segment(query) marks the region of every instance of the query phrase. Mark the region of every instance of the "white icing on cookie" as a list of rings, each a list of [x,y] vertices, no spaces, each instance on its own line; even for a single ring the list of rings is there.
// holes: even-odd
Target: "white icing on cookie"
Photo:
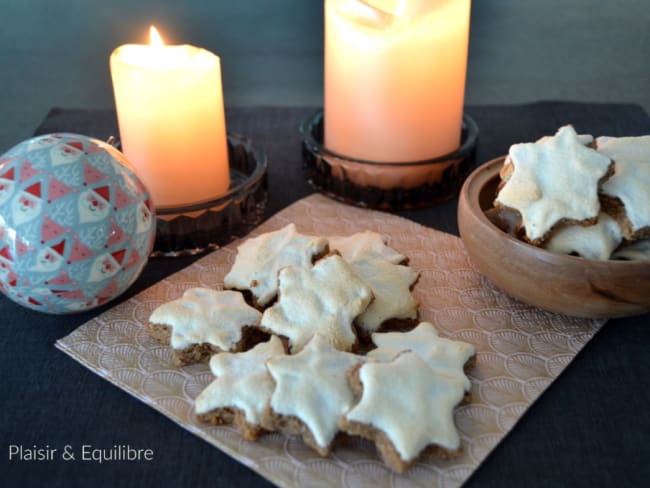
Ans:
[[[650,226],[650,135],[646,136],[614,138],[610,137],[600,137],[596,139],[598,151],[606,155],[615,161],[615,173],[603,185],[602,190],[604,194],[619,198],[625,207],[626,215],[632,226],[632,231],[635,232],[642,228]]]
[[[516,144],[510,147],[509,156],[513,166],[512,174],[498,194],[494,204],[518,210],[521,214],[527,238],[532,241],[541,241],[552,227],[561,220],[583,221],[597,217],[600,210],[598,195],[598,183],[608,172],[611,162],[610,158],[582,144],[575,131],[571,126],[564,126],[558,130],[556,135],[538,143]]]
[[[150,317],[150,323],[166,325],[172,328],[171,345],[174,349],[183,349],[192,345],[206,343],[211,344],[225,351],[232,349],[242,340],[242,327],[257,325],[261,317],[261,313],[246,304],[241,293],[234,291],[220,291],[204,288],[192,288],[185,291],[182,297],[173,301],[162,304],[154,310]]]
[[[582,257],[590,259],[607,260],[623,239],[621,230],[615,219],[605,213],[601,212],[595,225],[586,226],[570,225],[560,229],[542,246],[548,250],[556,253],[567,254],[576,253]]]
[[[351,350],[356,341],[356,336],[352,328],[352,321],[366,309],[372,298],[372,292],[339,255],[333,255],[317,262],[312,268],[290,267],[282,269],[279,275],[279,300],[264,312],[260,325],[274,333],[288,338],[293,353],[300,351],[309,340],[317,333],[324,335],[336,348],[343,350]]]
[[[346,377],[346,370],[363,361],[362,357],[335,349],[325,337],[317,333],[299,354],[270,359],[267,363],[268,370],[276,383],[276,388],[271,398],[270,406],[275,413],[298,418],[309,428],[318,446],[324,448],[330,445],[338,431],[338,420],[354,404],[354,396]]]
[[[394,264],[399,264],[405,262],[407,258],[390,247],[386,245],[387,239],[382,235],[372,231],[364,231],[348,236],[332,236],[328,238],[330,246],[330,250],[339,252],[344,259],[349,262],[354,262],[358,260],[365,260],[375,258],[380,258]]]
[[[375,258],[375,259],[354,260],[350,264],[355,273],[371,288],[374,298],[366,310],[354,322],[363,330],[369,333],[376,331],[387,319],[416,319],[418,303],[413,296],[410,290],[412,285],[417,281],[419,274],[408,266],[396,265],[384,260]]]
[[[586,134],[577,134],[577,137],[580,142],[581,143],[586,146],[591,144],[594,142],[594,138],[592,135]],[[536,142],[538,143],[547,141],[553,137],[554,136],[547,136],[549,135],[539,138]]]
[[[404,462],[413,461],[428,445],[437,445],[448,450],[457,450],[460,446],[460,438],[454,424],[453,408],[460,403],[464,396],[463,383],[445,375],[433,374],[428,364],[416,353],[409,351],[401,354],[392,362],[367,362],[359,368],[359,378],[363,386],[361,401],[344,416],[349,421],[368,424],[385,433]]]
[[[650,261],[650,239],[642,239],[642,240],[631,242],[623,246],[614,252],[611,257],[612,259],[625,260],[629,260]]]
[[[376,331],[384,321],[394,318],[399,319],[413,319],[417,317],[417,302],[413,297],[410,291],[411,286],[417,281],[418,273],[408,267],[398,264],[406,261],[406,257],[386,245],[386,240],[382,235],[371,231],[365,231],[345,237],[337,236],[329,237],[330,249],[338,251],[355,272],[372,290],[374,299],[367,309],[357,318],[356,323],[360,328],[369,333]]]
[[[274,383],[266,367],[266,360],[282,356],[286,353],[281,341],[277,336],[272,336],[268,342],[259,344],[248,351],[240,353],[224,353],[212,356],[209,367],[217,378],[201,392],[195,401],[195,410],[197,414],[203,414],[219,408],[235,407],[243,411],[248,423],[258,425],[274,390]]]
[[[255,238],[248,239],[238,247],[238,252],[232,268],[224,278],[224,285],[228,288],[233,288],[241,290],[250,290],[259,306],[265,306],[275,298],[277,291],[277,277],[280,269],[289,266],[311,267],[313,258],[327,251],[328,242],[325,238],[308,236],[298,233],[294,224],[292,223],[279,230],[263,234]]]
[[[470,358],[474,356],[476,352],[473,345],[463,342],[439,337],[435,328],[431,323],[421,322],[417,327],[406,333],[395,332],[383,333],[372,333],[372,339],[377,348],[368,352],[367,358],[379,361],[390,361],[402,352],[409,350],[414,352],[429,365],[436,374],[442,374],[462,383],[465,391],[469,391],[471,387],[469,378],[465,375],[464,366]]]

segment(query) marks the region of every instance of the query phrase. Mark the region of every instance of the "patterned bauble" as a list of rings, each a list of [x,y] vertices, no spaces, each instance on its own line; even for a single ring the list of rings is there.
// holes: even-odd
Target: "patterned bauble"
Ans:
[[[82,135],[63,133],[36,137],[20,143],[0,157],[0,290],[17,303],[39,311],[60,314],[84,311],[108,302],[124,292],[138,277],[147,261],[155,236],[155,217],[150,195],[122,153],[104,142]]]

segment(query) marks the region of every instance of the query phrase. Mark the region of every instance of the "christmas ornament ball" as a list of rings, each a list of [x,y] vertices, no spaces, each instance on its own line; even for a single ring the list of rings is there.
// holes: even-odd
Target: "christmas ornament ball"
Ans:
[[[138,277],[146,263],[155,239],[155,216],[149,193],[121,152],[100,140],[77,134],[61,133],[40,136],[21,142],[0,157],[0,290],[15,302],[35,310],[57,314],[80,312],[102,305],[122,294]]]

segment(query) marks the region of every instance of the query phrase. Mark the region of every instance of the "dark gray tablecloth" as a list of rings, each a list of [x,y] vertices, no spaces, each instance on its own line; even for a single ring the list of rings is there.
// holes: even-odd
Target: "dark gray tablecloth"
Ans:
[[[2,486],[77,486],[82,485],[105,486],[261,486],[268,483],[245,467],[94,374],[52,346],[55,341],[105,309],[100,309],[79,315],[60,317],[31,312],[0,296],[0,352],[2,360],[0,427],[4,452],[0,457]],[[650,473],[650,314],[637,317],[610,321],[532,408],[473,476],[466,486],[647,486]],[[468,106],[467,111],[479,124],[481,131],[477,160],[483,162],[505,153],[511,143],[535,139],[554,132],[560,125],[572,122],[579,132],[615,136],[650,134],[650,120],[640,107],[632,105],[588,104],[546,102],[519,106]],[[269,216],[312,191],[302,179],[298,123],[314,109],[284,108],[236,108],[227,112],[229,130],[248,135],[269,157]],[[84,443],[106,450],[117,444],[154,450],[152,461],[99,463],[86,461],[8,461],[10,445],[79,449]],[[64,131],[84,133],[104,139],[117,132],[113,111],[52,109],[37,133]],[[400,212],[404,216],[441,230],[456,234],[456,200],[434,208]],[[130,296],[192,262],[193,258],[173,260],[152,260],[126,296]]]

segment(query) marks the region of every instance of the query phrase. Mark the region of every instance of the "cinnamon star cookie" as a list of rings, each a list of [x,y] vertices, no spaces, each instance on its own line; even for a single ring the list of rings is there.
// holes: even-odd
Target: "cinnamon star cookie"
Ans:
[[[400,264],[406,262],[407,258],[393,249],[386,245],[385,238],[379,234],[371,231],[366,231],[346,237],[337,236],[328,238],[332,250],[338,251],[355,272],[372,290],[374,299],[365,311],[357,318],[355,322],[364,338],[371,333],[381,329],[383,325],[392,320],[392,325],[411,325],[418,315],[418,303],[412,295],[411,290],[420,275],[410,267]]]
[[[373,440],[381,456],[388,466],[398,472],[403,472],[425,451],[431,451],[443,457],[449,457],[459,454],[461,447],[460,438],[454,423],[454,409],[464,398],[463,383],[447,376],[434,374],[428,364],[415,352],[406,351],[390,362],[366,362],[350,371],[349,379],[360,400],[340,421],[341,430]]]
[[[548,237],[551,230],[560,222],[587,225],[595,223],[600,211],[598,191],[602,182],[612,174],[614,167],[613,161],[608,157],[584,145],[572,126],[564,126],[553,136],[536,143],[525,143],[512,145],[508,153],[510,168],[504,166],[501,174],[505,181],[496,198],[495,205],[515,209],[521,214],[526,240],[538,246]]]
[[[440,337],[432,323],[421,322],[417,327],[406,333],[393,332],[372,334],[372,341],[378,347],[368,352],[367,358],[381,361],[390,361],[403,352],[410,350],[414,352],[423,359],[436,374],[443,374],[462,382],[465,391],[470,391],[470,381],[465,374],[465,369],[476,353],[474,346],[465,342],[452,340]]]
[[[356,233],[350,236],[332,236],[328,238],[331,251],[337,251],[349,262],[353,262],[357,260],[365,260],[371,258],[380,258],[394,264],[405,264],[408,258],[387,245],[387,239],[379,233],[368,231]]]
[[[597,224],[589,226],[570,225],[562,228],[555,232],[548,241],[544,243],[543,247],[552,252],[564,254],[575,254],[588,259],[607,260],[622,241],[622,235],[620,227],[614,218],[601,211]]]
[[[371,289],[358,277],[347,263],[338,255],[332,255],[319,261],[311,268],[297,267],[293,266],[282,269],[279,274],[279,300],[272,306],[264,311],[260,324],[262,329],[287,338],[292,353],[299,352],[316,333],[320,333],[338,349],[349,351],[356,346],[357,338],[352,326],[353,320],[367,308],[373,297]]]
[[[241,293],[234,291],[220,291],[204,288],[192,288],[185,291],[181,298],[160,305],[151,314],[147,328],[150,335],[161,342],[172,346],[174,363],[184,365],[208,360],[212,354],[225,351],[238,351],[243,349],[249,334],[254,333],[261,317],[260,312],[246,304]]]
[[[224,278],[224,287],[231,289],[244,290],[251,293],[256,306],[265,307],[276,297],[278,272],[284,267],[291,266],[311,267],[312,263],[318,258],[326,254],[328,250],[328,242],[326,238],[309,236],[298,233],[295,225],[291,223],[280,230],[263,234],[257,237],[248,239],[237,248],[238,252],[233,266]]]
[[[602,192],[607,210],[617,217],[626,239],[634,240],[650,236],[650,135],[640,137],[599,137],[596,141],[598,151],[613,159],[616,163],[614,175],[603,184]]]
[[[246,352],[236,353],[225,353],[213,356],[210,361],[210,367],[216,378],[195,400],[195,410],[199,419],[216,425],[232,423],[237,426],[242,436],[248,440],[255,440],[262,432],[261,420],[274,389],[274,383],[266,366],[267,360],[285,355],[283,344],[278,337],[272,336],[268,342],[261,343]]]
[[[354,403],[354,395],[347,381],[346,370],[363,361],[362,357],[335,349],[326,338],[317,333],[298,355],[271,358],[267,363],[268,369],[276,384],[270,403],[270,408],[264,422],[271,429],[278,429],[288,433],[301,434],[306,443],[322,456],[328,456],[337,433],[339,419]]]

